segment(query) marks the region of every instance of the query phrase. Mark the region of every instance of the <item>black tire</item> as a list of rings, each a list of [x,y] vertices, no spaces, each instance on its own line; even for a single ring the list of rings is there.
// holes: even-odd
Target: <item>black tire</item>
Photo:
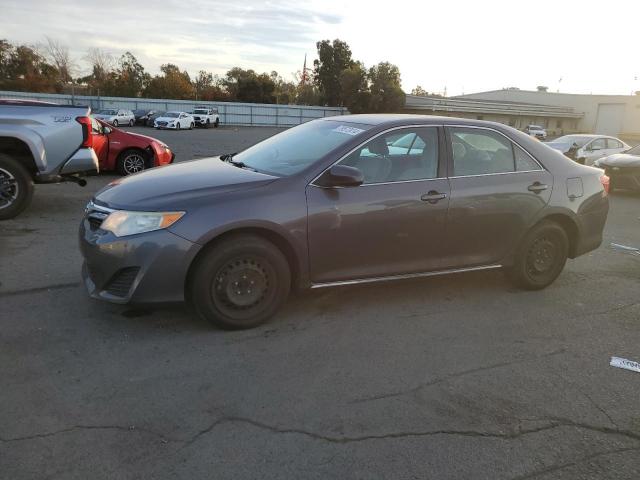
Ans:
[[[189,128],[189,130],[192,130],[193,129],[195,124],[192,122],[191,121]]]
[[[507,276],[518,287],[529,290],[540,290],[551,284],[559,275],[563,269],[568,256],[569,242],[566,232],[560,225],[551,221],[542,221],[529,231],[519,246],[513,265],[506,269]]]
[[[286,300],[291,286],[291,275],[288,263],[284,255],[275,245],[260,237],[249,235],[236,235],[221,241],[199,258],[190,278],[190,299],[197,313],[204,319],[223,329],[245,329],[254,327],[266,321],[276,313]]]
[[[177,122],[176,125],[176,130],[180,130],[181,128],[181,126],[179,122]]]
[[[205,129],[209,129],[211,125],[210,120],[208,119],[206,120]]]
[[[215,123],[214,124],[214,128],[218,128],[219,126],[219,119],[216,119]]]
[[[133,174],[138,173],[148,168],[148,164],[146,156],[143,151],[136,149],[127,149],[118,156],[116,168],[118,173],[123,176],[127,176]]]
[[[116,120],[118,119],[114,120],[113,125],[114,127],[118,127],[119,123],[118,125],[118,120]]]
[[[130,120],[129,122],[129,126],[132,127],[133,127],[135,123],[134,120]]]
[[[6,154],[0,153],[0,220],[7,220],[15,217],[28,207],[32,200],[34,188],[32,177],[26,168],[18,161]]]

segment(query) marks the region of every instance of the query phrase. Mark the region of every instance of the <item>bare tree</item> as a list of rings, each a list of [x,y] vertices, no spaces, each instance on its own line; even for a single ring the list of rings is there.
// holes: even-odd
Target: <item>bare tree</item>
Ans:
[[[73,80],[73,73],[75,73],[76,65],[70,55],[68,47],[49,37],[45,37],[47,44],[45,48],[46,53],[49,60],[56,67],[61,82],[66,83]]]
[[[106,51],[96,47],[89,48],[85,57],[83,58],[91,65],[94,76],[103,76],[112,71],[115,67],[116,63],[112,55],[107,52]]]

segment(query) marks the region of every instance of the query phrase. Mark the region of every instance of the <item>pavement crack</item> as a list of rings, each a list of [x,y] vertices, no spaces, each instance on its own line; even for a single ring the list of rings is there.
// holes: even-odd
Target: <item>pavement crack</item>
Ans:
[[[549,474],[584,463],[599,457],[620,453],[640,450],[640,447],[625,447],[616,449],[598,452],[582,457],[573,461],[554,465],[523,475],[515,477],[511,480],[530,480],[545,475]]]
[[[57,290],[71,288],[75,288],[80,286],[80,282],[72,282],[66,283],[55,284],[47,286],[30,288],[28,289],[7,291],[5,292],[0,292],[0,298],[3,297],[25,295],[44,292],[52,290]]]
[[[291,434],[304,436],[316,440],[337,444],[345,444],[376,440],[419,438],[440,435],[479,438],[488,438],[504,440],[513,440],[524,436],[564,427],[578,428],[610,435],[616,435],[640,442],[640,434],[630,431],[611,428],[581,423],[566,419],[547,419],[547,424],[527,429],[519,428],[508,432],[499,431],[495,432],[476,430],[463,430],[447,429],[403,431],[357,436],[335,436],[325,435],[315,432],[301,429],[281,427],[267,424],[250,418],[237,416],[226,416],[218,419],[186,441],[181,449],[191,445],[223,424],[246,424],[276,434]]]
[[[0,437],[0,442],[7,443],[26,441],[38,439],[42,439],[56,436],[62,434],[78,431],[89,430],[112,430],[125,431],[129,433],[134,432],[139,432],[158,437],[166,443],[167,441],[177,442],[178,440],[169,438],[159,433],[144,428],[140,428],[133,426],[105,425],[75,425],[73,426],[50,432],[40,433],[25,436],[8,438]]]
[[[348,403],[354,404],[392,398],[416,393],[421,390],[428,387],[445,382],[451,379],[483,371],[504,367],[529,361],[565,353],[566,349],[562,348],[539,356],[497,363],[453,373],[424,382],[410,389],[403,390],[354,399]]]

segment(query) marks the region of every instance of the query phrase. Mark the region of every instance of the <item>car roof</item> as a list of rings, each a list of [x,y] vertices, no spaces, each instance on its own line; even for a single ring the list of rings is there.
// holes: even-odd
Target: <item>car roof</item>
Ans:
[[[319,118],[319,120],[325,120],[340,121],[348,123],[356,123],[374,126],[383,125],[393,126],[412,125],[441,125],[443,124],[450,125],[489,126],[494,127],[503,128],[507,127],[503,123],[457,117],[411,114],[350,114],[346,115]]]

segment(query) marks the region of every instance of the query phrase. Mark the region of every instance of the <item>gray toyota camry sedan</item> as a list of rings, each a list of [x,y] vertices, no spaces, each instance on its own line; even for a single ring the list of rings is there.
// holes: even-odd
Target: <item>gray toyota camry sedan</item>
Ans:
[[[502,124],[444,117],[401,115],[354,115],[320,119],[284,131],[241,152],[160,167],[116,181],[100,191],[88,205],[79,231],[85,285],[92,297],[118,303],[191,302],[201,316],[223,328],[247,328],[261,324],[280,309],[292,288],[315,288],[479,270],[501,268],[516,285],[528,289],[541,289],[554,282],[567,261],[599,247],[608,211],[608,179],[600,169],[580,165],[525,134]]]

